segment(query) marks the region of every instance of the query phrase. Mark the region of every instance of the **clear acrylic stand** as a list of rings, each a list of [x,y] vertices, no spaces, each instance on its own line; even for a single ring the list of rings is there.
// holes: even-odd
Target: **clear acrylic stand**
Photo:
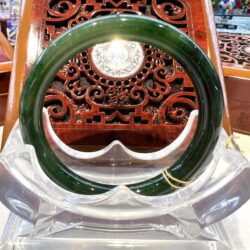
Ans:
[[[61,213],[57,218],[51,219],[50,224],[46,219],[39,221],[44,226],[38,230],[40,224],[35,225],[23,220],[12,214],[9,219],[8,226],[17,230],[15,232],[8,230],[9,234],[6,234],[4,239],[2,239],[3,244],[1,249],[7,250],[12,249],[92,249],[145,249],[164,249],[168,248],[187,249],[233,249],[221,223],[197,230],[196,224],[189,223],[190,231],[194,230],[193,235],[183,230],[182,222],[178,222],[173,219],[171,215],[156,218],[144,221],[128,221],[124,223],[119,223],[99,221],[92,224],[88,218],[74,216],[67,213]],[[68,224],[67,228],[61,229],[62,225]],[[96,225],[102,225],[100,228]]]
[[[145,169],[140,165],[139,156],[117,143],[92,156],[78,153],[66,148],[50,130],[48,118],[45,112],[44,126],[52,146],[56,153],[73,169],[77,169],[79,174],[87,173],[89,178],[95,178],[104,182],[114,182],[116,178],[109,178],[104,175],[94,175],[98,169],[88,167],[94,162],[102,159],[106,170],[119,159],[125,162],[138,162],[135,176],[130,168],[132,164],[128,164],[121,170],[113,169],[120,180],[125,180],[113,190],[101,195],[90,196],[73,194],[55,185],[42,171],[37,161],[34,148],[23,143],[18,125],[14,128],[4,149],[0,156],[0,181],[1,185],[0,194],[1,201],[12,211],[1,239],[1,249],[131,249],[174,249],[233,249],[229,239],[220,221],[231,214],[249,199],[250,193],[250,164],[240,153],[233,149],[227,149],[227,135],[223,130],[222,132],[212,158],[206,162],[206,171],[191,184],[169,195],[153,197],[148,197],[133,193],[125,185],[128,181],[135,181],[155,175],[168,165],[172,164],[170,160],[163,166],[164,159],[176,159],[185,149],[188,144],[188,137],[195,127],[195,113],[187,126],[187,130],[183,132],[177,140],[178,144],[167,147],[161,152],[153,154],[140,164],[150,163]],[[80,161],[83,167],[77,168],[76,159]],[[113,160],[109,161],[111,155]]]

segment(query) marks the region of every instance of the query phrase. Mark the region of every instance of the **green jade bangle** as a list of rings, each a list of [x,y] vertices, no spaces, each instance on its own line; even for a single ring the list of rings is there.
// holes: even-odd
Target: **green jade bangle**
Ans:
[[[223,99],[222,90],[219,79],[213,66],[208,58],[202,50],[186,35],[174,27],[164,22],[150,18],[132,15],[112,15],[104,17],[97,18],[83,23],[67,31],[51,43],[48,47],[40,56],[34,64],[27,79],[22,93],[20,109],[20,123],[22,136],[25,143],[33,145],[35,149],[40,166],[50,179],[63,188],[75,193],[87,195],[94,195],[103,193],[109,191],[116,186],[103,184],[91,181],[81,177],[72,171],[60,161],[50,147],[45,136],[42,119],[42,111],[45,95],[48,87],[56,73],[67,61],[78,53],[100,43],[105,43],[117,38],[125,40],[137,41],[143,43],[149,44],[161,49],[177,60],[185,69],[195,86],[198,98],[199,112],[198,125],[194,136],[188,148],[185,152],[167,171],[168,174],[177,180],[188,181],[203,167],[206,160],[212,153],[218,139],[223,115]],[[166,180],[166,172],[157,176],[139,183],[128,185],[126,186],[133,191],[142,195],[151,196],[166,195],[176,190],[170,182]]]

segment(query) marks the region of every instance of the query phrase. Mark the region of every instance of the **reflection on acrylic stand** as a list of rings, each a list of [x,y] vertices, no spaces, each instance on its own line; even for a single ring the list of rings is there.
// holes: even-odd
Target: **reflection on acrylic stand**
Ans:
[[[129,149],[119,141],[115,141],[101,150],[94,152],[79,152],[65,145],[53,132],[46,109],[43,114],[43,124],[47,138],[52,148],[61,161],[80,176],[99,183],[117,185],[106,193],[95,195],[82,195],[68,191],[57,185],[44,173],[39,164],[33,146],[24,143],[20,131],[18,121],[14,128],[0,156],[1,171],[0,180],[1,185],[0,194],[1,201],[13,212],[6,226],[6,230],[2,236],[2,243],[5,249],[19,248],[24,249],[75,249],[81,246],[87,249],[153,249],[163,249],[176,247],[178,249],[230,249],[230,244],[220,224],[213,225],[231,214],[249,199],[249,162],[236,151],[227,147],[227,134],[222,130],[213,154],[203,163],[202,170],[197,172],[192,182],[182,188],[171,183],[170,179],[182,183],[168,173],[168,169],[185,153],[196,129],[198,111],[193,111],[184,130],[173,143],[158,151],[147,153],[138,153]],[[154,178],[162,172],[167,184],[177,190],[167,195],[145,196],[131,190],[125,185]],[[137,46],[126,47],[126,44],[117,42],[105,48],[106,58],[105,62],[99,59],[100,51],[92,52],[93,60],[97,59],[96,64],[100,71],[105,69],[105,63],[109,63],[109,57],[115,57],[123,66],[131,63],[131,57],[126,54],[127,49],[136,53],[140,50]],[[114,54],[113,49],[119,45],[123,47],[121,55]],[[119,63],[113,73],[121,74],[126,67],[121,68]],[[23,127],[27,125],[22,118]]]
[[[27,249],[48,249],[53,245],[66,249],[73,249],[83,244],[87,245],[85,249],[113,249],[132,246],[136,249],[150,249],[154,246],[163,249],[175,246],[179,249],[212,249],[216,246],[220,249],[228,249],[228,242],[219,224],[212,225],[232,213],[249,199],[249,184],[247,180],[250,176],[249,162],[235,150],[226,148],[227,136],[223,130],[212,158],[207,161],[207,170],[196,180],[188,186],[169,195],[152,197],[142,196],[131,191],[123,184],[105,194],[92,196],[77,195],[60,188],[45,175],[37,162],[35,152],[32,146],[23,144],[19,127],[17,123],[11,134],[5,147],[0,156],[1,170],[0,182],[1,186],[0,196],[3,203],[20,217],[11,214],[5,231],[2,237],[2,243],[8,243],[5,249],[12,249],[17,246]],[[104,175],[103,178],[95,174],[97,170],[88,166],[94,158],[108,163],[107,159],[112,155],[113,159],[112,163],[121,156],[122,161],[137,161],[140,156],[124,147],[121,143],[116,142],[100,151],[92,153],[77,152],[72,149],[68,149],[53,132],[49,122],[47,114],[44,110],[44,124],[47,137],[56,153],[67,163],[69,167],[74,168],[75,159],[79,159],[84,165],[78,172],[94,179],[114,183],[115,179]],[[191,116],[186,128],[177,140],[176,145],[170,145],[163,150],[165,154],[153,155],[143,162],[150,164],[143,169],[138,168],[135,172],[135,178],[147,178],[153,176],[163,167],[161,159],[170,159],[168,164],[182,153],[188,140],[187,133],[191,131],[197,117],[196,110]],[[127,175],[128,180],[132,180],[133,176],[128,163],[124,170],[128,170]],[[126,171],[116,173],[122,180]],[[106,165],[106,169],[111,170],[110,166]],[[10,226],[16,230],[9,230]]]

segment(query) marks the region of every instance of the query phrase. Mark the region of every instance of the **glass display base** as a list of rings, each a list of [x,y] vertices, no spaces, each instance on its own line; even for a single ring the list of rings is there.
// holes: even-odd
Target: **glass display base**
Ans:
[[[185,187],[176,191],[172,194],[152,197],[133,193],[123,182],[110,192],[100,195],[90,196],[71,193],[59,187],[45,175],[38,163],[34,149],[29,145],[24,144],[20,136],[20,129],[16,125],[0,157],[0,199],[3,204],[12,211],[1,238],[0,249],[87,249],[175,249],[233,249],[231,242],[233,237],[228,237],[227,227],[219,222],[237,210],[250,198],[250,164],[235,148],[229,148],[227,133],[222,131],[212,157],[206,163],[205,171],[194,181]],[[64,159],[84,162],[79,155],[69,155],[69,150],[65,150]],[[119,158],[121,151],[116,150],[112,161]],[[127,156],[131,161],[131,155],[123,154],[125,162]],[[126,166],[124,173],[128,175],[129,166]],[[170,156],[172,151],[167,150],[166,158]],[[155,167],[147,168],[151,174]],[[148,164],[153,159],[142,162]],[[60,146],[59,142],[52,145]],[[82,172],[89,169],[82,168]],[[186,138],[181,137],[181,142]],[[58,148],[63,151],[62,147]]]
[[[89,239],[76,239],[72,238],[62,239],[36,239],[20,238],[17,242],[13,243],[9,243],[5,246],[4,250],[18,249],[27,250],[45,250],[49,249],[58,250],[62,250],[66,249],[69,250],[74,249],[93,250],[97,250],[130,249],[137,250],[146,249],[163,250],[167,249],[190,250],[215,250],[213,249],[222,250],[226,250],[231,249],[218,242],[214,241],[179,241],[157,240],[125,240],[109,239],[105,240]]]
[[[121,224],[112,222],[110,225],[107,221],[106,227],[102,223],[102,227],[87,221],[59,225],[55,218],[52,220],[48,219],[48,224],[45,220],[38,221],[36,226],[35,226],[13,214],[11,214],[7,223],[6,228],[2,236],[0,250],[7,250],[17,249],[28,250],[38,250],[51,249],[56,250],[84,249],[88,250],[137,249],[153,249],[157,250],[174,249],[182,250],[189,249],[196,250],[215,249],[222,250],[233,249],[229,241],[222,224],[218,223],[202,229],[197,229],[195,224],[190,223],[188,232],[184,226],[173,221],[171,223],[171,217],[167,216],[153,219],[151,221],[139,222],[132,221]],[[72,217],[66,219],[68,214],[61,215],[65,220],[70,219],[73,221]],[[193,230],[193,235],[190,234]],[[43,225],[41,228],[40,223]]]

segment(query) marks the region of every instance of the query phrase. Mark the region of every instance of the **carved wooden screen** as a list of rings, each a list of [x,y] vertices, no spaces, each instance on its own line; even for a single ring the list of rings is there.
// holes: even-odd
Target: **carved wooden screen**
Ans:
[[[195,93],[192,83],[182,67],[172,58],[158,49],[146,44],[142,44],[144,59],[143,63],[139,70],[130,77],[118,79],[101,74],[96,68],[91,57],[91,49],[84,51],[73,58],[58,72],[53,81],[45,99],[45,105],[48,109],[52,126],[59,137],[66,143],[72,145],[104,146],[117,138],[130,147],[143,148],[151,150],[162,147],[172,142],[182,131],[192,110],[197,108]],[[175,26],[190,35],[206,52],[207,48],[204,20],[201,1],[197,0],[189,1],[183,0],[64,0],[37,1],[33,11],[33,22],[39,35],[38,48],[44,48],[61,33],[74,26],[89,19],[105,15],[120,13],[144,15],[162,20]]]
[[[250,70],[250,35],[244,34],[235,34],[223,33],[219,33],[219,44],[221,56],[221,61],[222,59],[223,66],[226,66],[234,68]]]
[[[232,127],[234,131],[238,131],[244,133],[250,134],[250,100],[249,96],[250,90],[250,34],[245,34],[219,33],[218,37],[219,39],[219,45],[222,63],[224,69],[225,79],[228,96],[228,103],[230,111],[230,115]]]

